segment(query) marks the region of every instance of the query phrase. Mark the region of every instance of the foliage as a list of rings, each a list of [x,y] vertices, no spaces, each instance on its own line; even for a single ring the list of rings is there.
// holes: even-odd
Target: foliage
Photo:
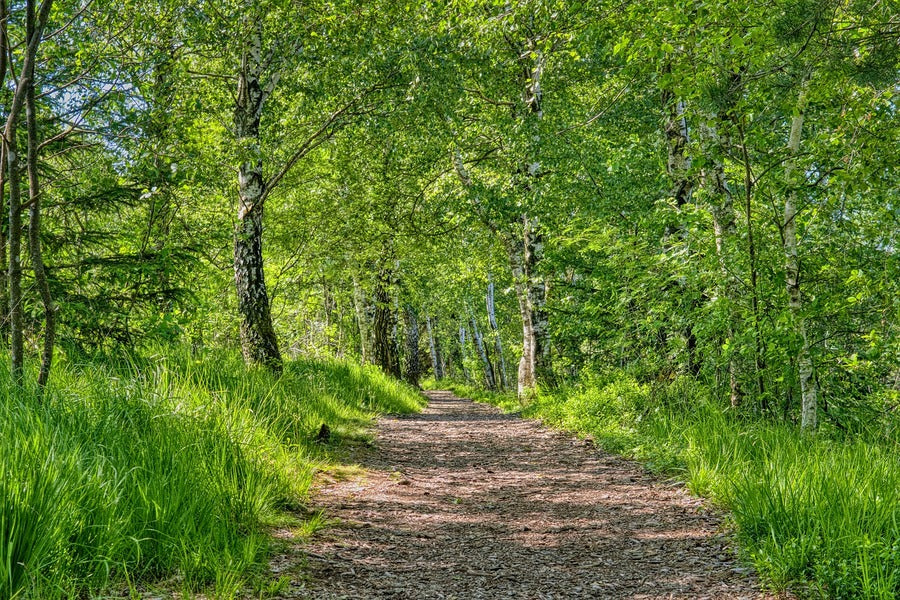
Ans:
[[[51,3],[5,2],[0,112],[7,121],[17,90],[34,85],[36,140],[27,141],[25,117],[10,120],[20,149],[36,141],[35,173],[43,221],[26,228],[40,243],[58,323],[57,352],[67,356],[39,408],[28,389],[3,392],[10,440],[36,432],[17,460],[58,460],[59,485],[98,486],[113,498],[118,484],[100,484],[81,472],[109,471],[86,446],[87,433],[121,411],[132,424],[134,445],[109,441],[110,456],[144,458],[144,443],[185,445],[193,428],[179,410],[200,411],[201,441],[214,449],[177,472],[221,488],[217,503],[233,492],[207,471],[230,468],[248,426],[260,418],[271,435],[248,455],[262,504],[236,508],[257,520],[283,494],[283,459],[269,457],[274,475],[263,473],[259,456],[305,448],[316,420],[354,422],[364,395],[317,404],[289,398],[290,388],[317,397],[302,382],[340,380],[356,391],[372,374],[309,374],[310,362],[289,363],[284,381],[246,374],[230,358],[212,358],[217,370],[166,350],[161,361],[95,357],[146,356],[171,346],[219,356],[240,343],[233,252],[240,172],[258,164],[266,188],[258,205],[261,265],[252,279],[266,282],[268,310],[282,354],[371,363],[386,355],[413,365],[412,352],[437,375],[435,360],[473,392],[505,363],[509,383],[542,326],[540,386],[533,410],[664,468],[689,463],[685,435],[665,432],[707,426],[686,418],[692,412],[725,431],[785,453],[783,466],[751,462],[746,498],[791,476],[804,460],[886,460],[895,450],[900,400],[900,233],[896,2],[773,0],[763,9],[748,1],[590,3],[549,0],[419,2],[127,0],[53,4],[32,80],[22,76],[30,9]],[[798,565],[778,574],[763,557],[781,553],[747,537],[749,550],[777,582],[817,579],[837,597],[887,583],[877,573],[896,553],[890,531],[875,523],[862,558],[838,529],[821,529],[795,550]],[[4,344],[21,315],[28,363],[50,329],[37,264],[24,251],[23,302],[10,305],[12,232],[8,201],[12,180],[32,188],[26,172],[6,162],[0,192],[0,303],[10,307],[0,324]],[[116,578],[190,571],[190,549],[171,549],[163,534],[142,525],[97,561],[35,549],[73,563],[78,582],[107,581],[95,564],[115,562]],[[247,73],[249,31],[261,36],[259,135],[241,136],[235,119],[238,73]],[[821,440],[790,442],[812,389]],[[263,540],[247,525],[247,539],[223,537],[235,562],[262,551]],[[719,470],[715,462],[692,475],[692,484],[743,510],[703,477]],[[495,287],[497,329],[490,325],[485,299],[489,283]],[[196,570],[198,580],[228,570],[211,562]],[[675,445],[642,442],[653,428]],[[722,417],[719,402],[728,396],[737,414]],[[418,332],[399,315],[408,308],[418,316]],[[64,486],[60,502],[79,502],[79,493]],[[475,328],[484,335],[484,359],[472,342]],[[183,393],[192,401],[142,403]],[[845,557],[827,565],[812,555],[836,556],[841,546]],[[810,490],[830,476],[809,471]],[[189,511],[204,512],[197,498],[185,498]],[[147,454],[146,461],[164,469],[165,457]],[[126,468],[115,481],[135,478]]]
[[[291,362],[279,380],[263,372],[248,372],[234,352],[213,352],[196,358],[185,348],[140,357],[101,357],[59,365],[44,403],[38,403],[33,392],[10,386],[5,372],[0,420],[0,524],[0,596],[30,598],[66,598],[99,593],[113,585],[137,586],[158,581],[190,592],[214,586],[218,597],[232,597],[244,587],[266,559],[270,541],[266,524],[283,521],[286,510],[297,527],[306,519],[300,509],[315,471],[340,459],[339,446],[365,438],[370,421],[377,413],[412,411],[420,408],[421,398],[411,390],[373,370],[335,362],[306,360]],[[323,423],[333,432],[329,446],[321,447],[315,439]]]
[[[728,409],[712,399],[711,390],[684,377],[663,384],[641,384],[627,374],[615,371],[586,377],[579,385],[541,393],[523,407],[508,396],[486,393],[474,394],[477,398],[590,438],[601,448],[638,459],[651,471],[681,479],[693,493],[709,497],[728,511],[735,524],[742,557],[753,564],[771,586],[820,593],[828,597],[887,599],[900,594],[897,547],[899,543],[900,479],[896,466],[900,451],[896,441],[848,440],[839,431],[815,437],[798,437],[794,428]],[[472,391],[454,384],[458,394]]]

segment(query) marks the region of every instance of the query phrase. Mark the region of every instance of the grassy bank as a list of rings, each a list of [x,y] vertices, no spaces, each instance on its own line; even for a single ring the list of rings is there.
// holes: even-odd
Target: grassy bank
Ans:
[[[270,542],[266,525],[287,519],[285,511],[301,504],[316,469],[331,460],[329,449],[315,441],[323,423],[332,431],[330,446],[363,435],[377,412],[412,412],[420,406],[420,395],[372,370],[334,362],[297,361],[287,364],[281,379],[260,371],[248,372],[236,354],[211,354],[197,360],[184,351],[169,351],[165,355],[126,359],[95,359],[78,364],[64,361],[56,368],[45,400],[40,404],[32,390],[13,387],[7,371],[0,374],[0,598],[65,598],[97,595],[112,585],[135,589],[157,582],[180,591],[213,590],[214,597],[228,598],[253,581],[265,559]]]
[[[791,589],[805,596],[847,599],[867,598],[885,600],[900,597],[900,449],[896,438],[886,435],[851,438],[824,431],[816,436],[801,436],[797,428],[735,413],[711,400],[707,391],[694,382],[683,378],[666,385],[644,385],[624,375],[599,376],[578,386],[540,394],[524,407],[509,395],[492,395],[455,384],[455,393],[494,403],[508,410],[522,410],[524,416],[542,419],[547,424],[589,436],[605,449],[639,459],[652,470],[678,476],[695,493],[711,498],[732,514],[742,557],[755,565],[766,582],[776,589]]]

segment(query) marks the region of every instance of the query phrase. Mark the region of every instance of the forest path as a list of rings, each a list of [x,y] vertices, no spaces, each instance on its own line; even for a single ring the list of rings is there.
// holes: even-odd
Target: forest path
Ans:
[[[286,593],[288,598],[359,599],[450,599],[677,598],[692,599],[767,598],[726,547],[718,520],[680,487],[661,482],[643,473],[637,464],[595,449],[590,443],[445,392],[427,392],[430,404],[422,414],[386,417],[380,421],[376,446],[358,457],[367,474],[351,480],[322,482],[314,496],[315,505],[342,523],[323,532],[296,552],[308,552],[305,576]]]

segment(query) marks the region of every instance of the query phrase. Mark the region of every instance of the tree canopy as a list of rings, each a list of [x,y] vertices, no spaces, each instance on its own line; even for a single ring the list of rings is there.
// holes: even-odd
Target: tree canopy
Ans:
[[[859,410],[890,411],[898,394],[898,60],[896,8],[892,3],[773,1],[764,8],[744,2],[594,4],[549,1],[416,3],[177,2],[56,4],[31,0],[2,7],[4,150],[3,304],[8,306],[2,334],[11,343],[14,371],[43,342],[45,370],[56,347],[73,353],[169,341],[242,346],[246,360],[280,370],[282,354],[321,353],[377,362],[396,376],[412,363],[501,386],[500,364],[518,373],[519,394],[615,366],[649,379],[687,374],[708,382],[733,404],[791,421],[813,428],[823,414],[837,428],[855,428]]]

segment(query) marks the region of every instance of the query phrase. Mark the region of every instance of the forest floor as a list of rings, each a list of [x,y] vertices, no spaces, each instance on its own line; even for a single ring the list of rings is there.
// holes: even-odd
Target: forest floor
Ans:
[[[690,496],[680,485],[647,475],[637,463],[600,451],[586,441],[444,392],[428,392],[430,405],[420,414],[382,418],[374,447],[359,449],[354,457],[365,471],[346,479],[323,474],[313,495],[314,503],[337,523],[304,542],[289,543],[292,548],[272,561],[275,573],[302,573],[283,594],[285,598],[357,599],[600,598],[660,599],[664,598],[705,599],[767,598],[750,571],[736,562],[720,519],[699,500]]]

